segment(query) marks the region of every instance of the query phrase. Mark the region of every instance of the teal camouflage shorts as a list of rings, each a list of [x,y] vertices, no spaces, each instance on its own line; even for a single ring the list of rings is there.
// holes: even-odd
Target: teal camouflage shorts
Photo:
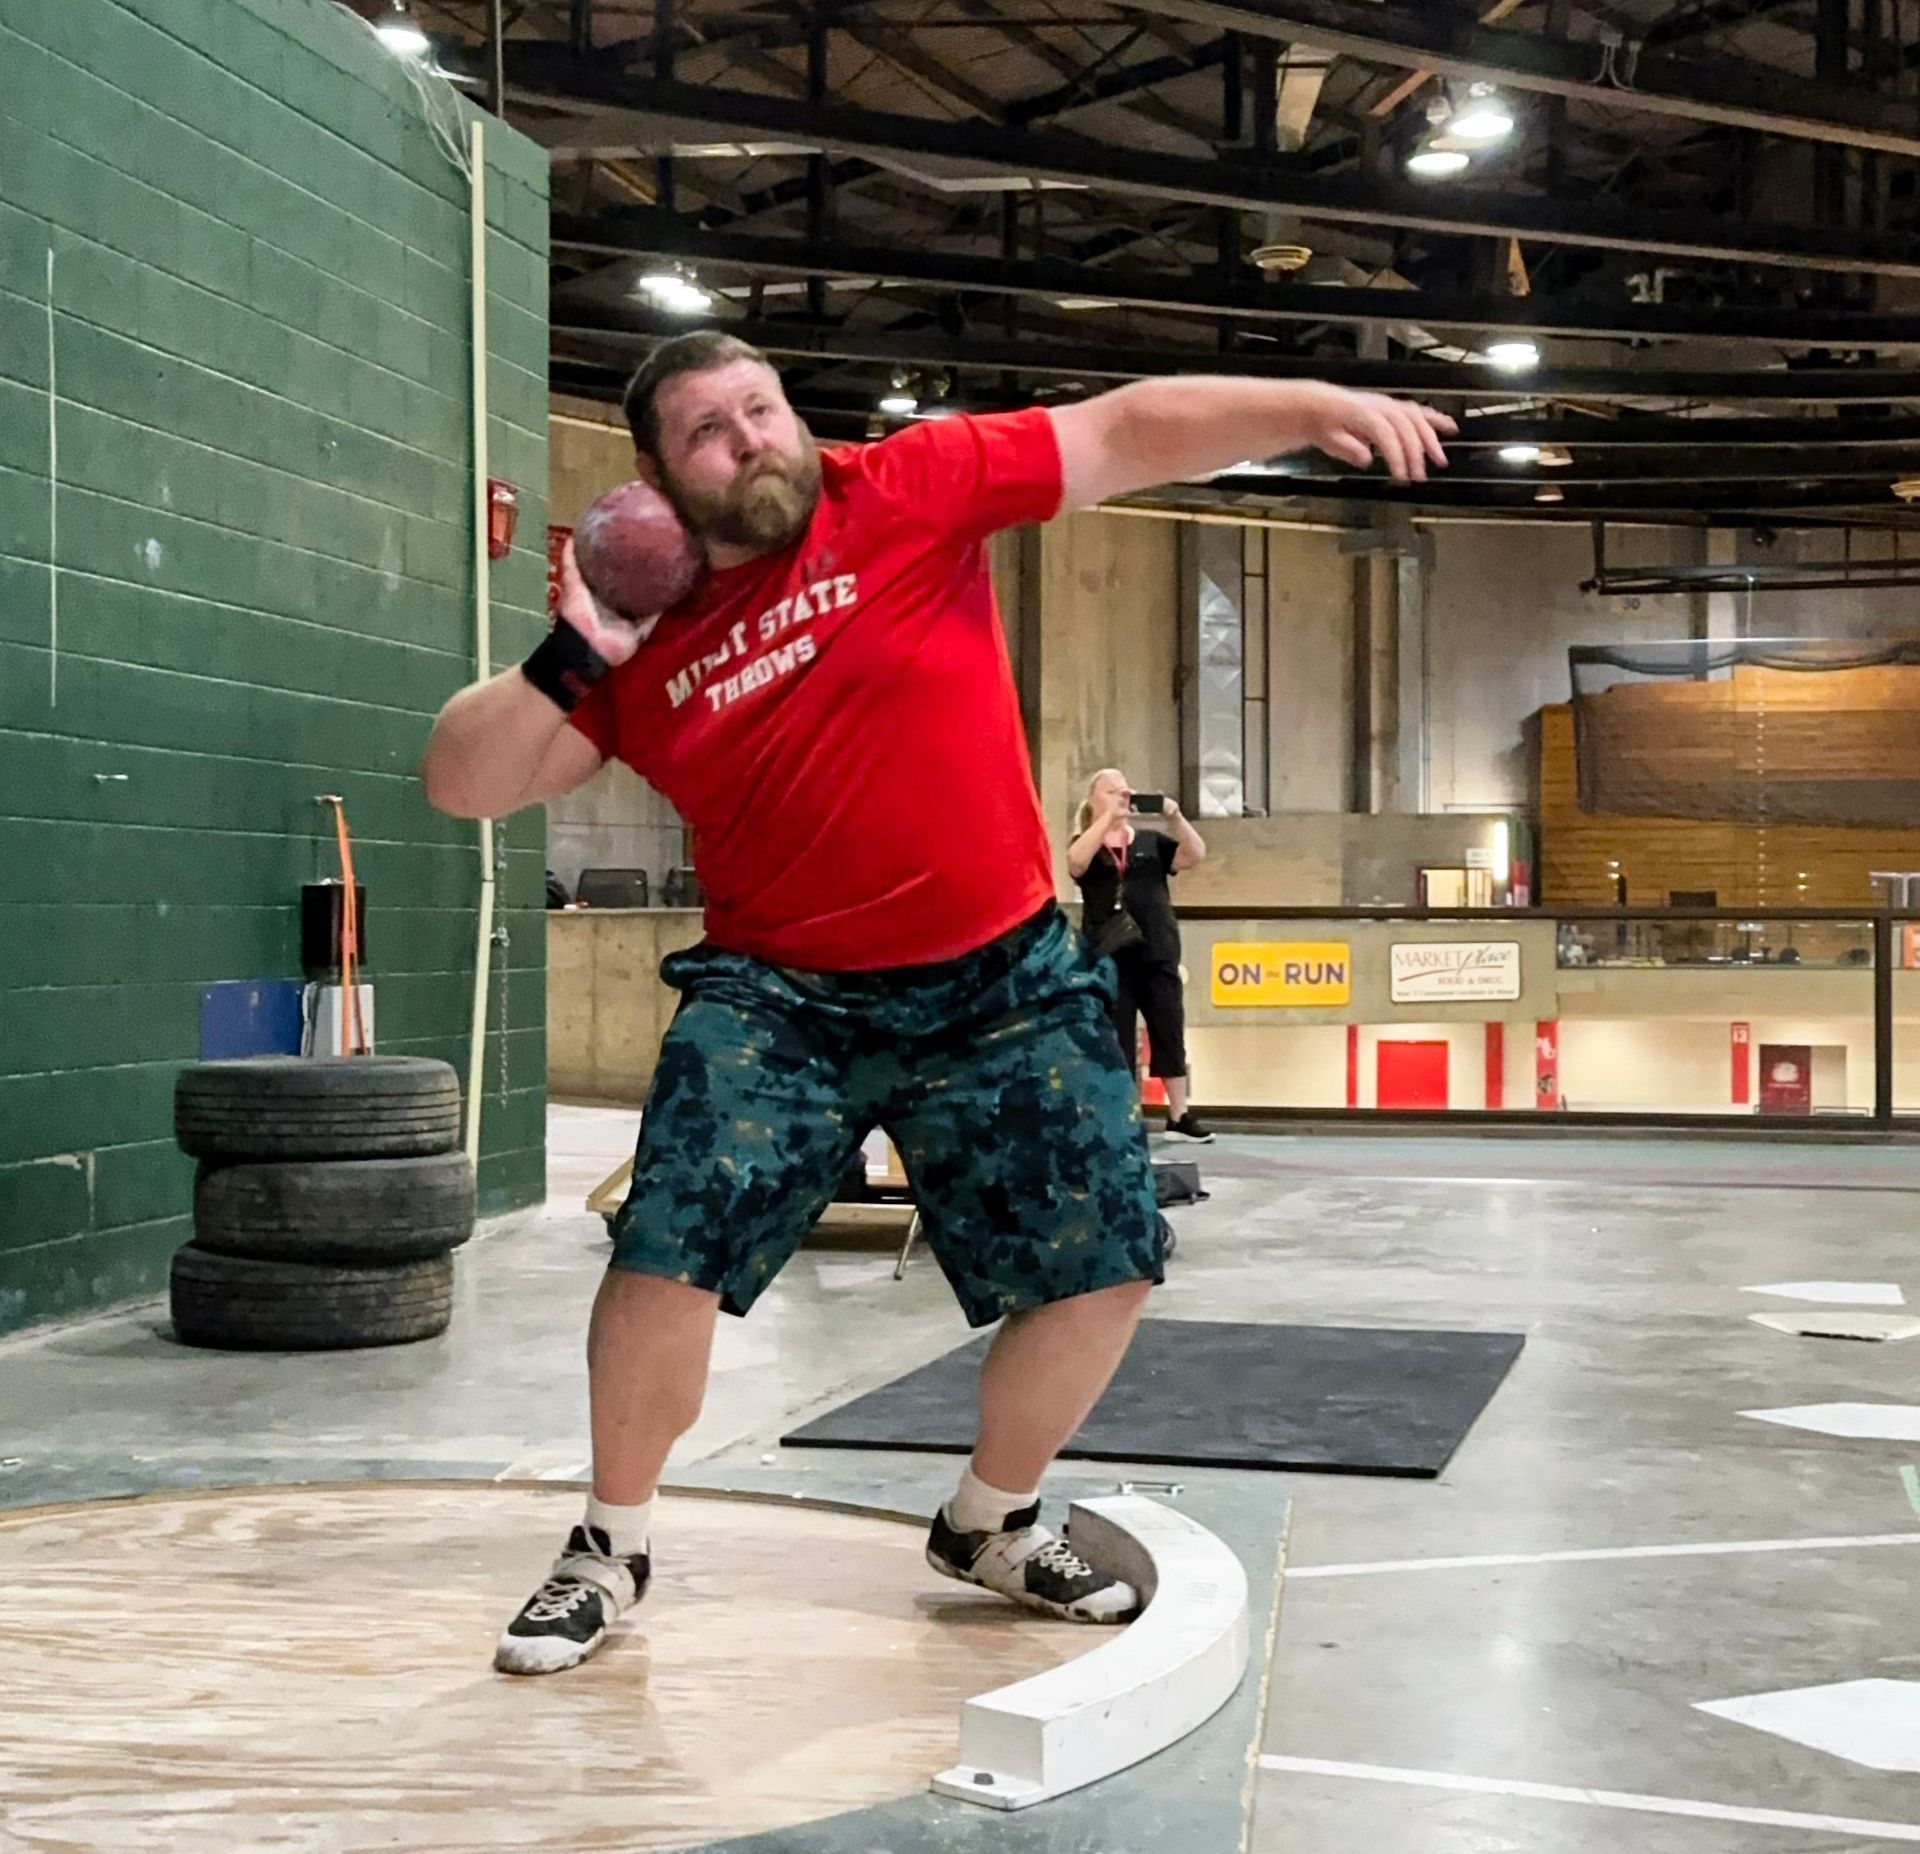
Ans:
[[[870,1129],[884,1127],[901,1154],[932,1250],[972,1325],[1117,1284],[1163,1278],[1160,1228],[1136,1091],[1110,1027],[1111,965],[1091,954],[1055,905],[974,954],[943,964],[878,973],[803,974],[703,945],[665,960],[661,976],[684,995],[662,1047],[640,1138],[631,1193],[613,1221],[613,1266],[718,1292],[726,1311],[743,1315],[788,1260],[835,1193]]]

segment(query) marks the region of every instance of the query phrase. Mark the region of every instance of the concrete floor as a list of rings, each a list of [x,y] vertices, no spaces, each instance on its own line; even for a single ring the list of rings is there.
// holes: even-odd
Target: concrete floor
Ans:
[[[1740,1293],[1745,1285],[1803,1279],[1895,1281],[1920,1301],[1911,1227],[1920,1205],[1920,1151],[1651,1141],[1235,1136],[1202,1155],[1212,1201],[1177,1213],[1182,1248],[1153,1311],[1169,1318],[1481,1326],[1527,1333],[1522,1360],[1439,1483],[1291,1476],[1294,1528],[1254,1854],[1543,1854],[1629,1845],[1648,1854],[1889,1848],[1920,1840],[1920,1775],[1881,1772],[1695,1711],[1698,1701],[1869,1678],[1920,1681],[1920,1524],[1899,1474],[1915,1445],[1827,1438],[1750,1421],[1740,1410],[1831,1401],[1912,1402],[1920,1348],[1790,1339],[1744,1317],[1791,1304]],[[271,1360],[181,1351],[153,1304],[0,1343],[0,1492],[37,1498],[205,1478],[271,1457],[288,1478],[349,1476],[374,1461],[573,1478],[585,1458],[581,1326],[606,1242],[579,1202],[629,1146],[631,1114],[559,1107],[552,1116],[549,1205],[492,1225],[465,1254],[454,1327],[442,1341],[383,1352]],[[924,1261],[896,1286],[890,1256],[806,1251],[747,1323],[724,1320],[708,1406],[681,1460],[758,1464],[790,1423],[927,1360],[964,1336],[938,1273]],[[1396,1570],[1397,1561],[1892,1536],[1895,1543]]]

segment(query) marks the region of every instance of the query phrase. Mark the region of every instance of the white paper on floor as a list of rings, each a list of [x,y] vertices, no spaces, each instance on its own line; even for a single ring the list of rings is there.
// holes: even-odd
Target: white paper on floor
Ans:
[[[1834,1403],[1776,1409],[1740,1411],[1742,1416],[1782,1426],[1842,1437],[1910,1441],[1920,1441],[1920,1406],[1862,1403]]]
[[[1920,1682],[1885,1679],[1864,1679],[1837,1684],[1698,1703],[1696,1709],[1839,1757],[1865,1767],[1888,1772],[1920,1772]]]
[[[1743,1292],[1807,1301],[1829,1302],[1846,1305],[1899,1307],[1906,1304],[1904,1295],[1898,1284],[1809,1281],[1783,1283],[1742,1288]]]
[[[1893,1342],[1920,1336],[1920,1319],[1910,1315],[1835,1311],[1798,1313],[1756,1313],[1748,1316],[1751,1321],[1782,1333],[1819,1338],[1874,1342]]]
[[[815,1264],[816,1279],[822,1287],[836,1289],[857,1288],[890,1278],[893,1274],[895,1263],[890,1257],[877,1257],[870,1260],[848,1261],[820,1261]]]

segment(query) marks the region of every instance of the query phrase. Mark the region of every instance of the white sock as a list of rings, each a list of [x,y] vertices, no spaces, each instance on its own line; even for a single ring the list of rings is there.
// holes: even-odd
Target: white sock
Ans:
[[[977,1477],[969,1465],[962,1475],[956,1492],[947,1505],[948,1522],[961,1532],[1002,1530],[1009,1515],[1033,1504],[1040,1497],[1037,1489],[1022,1493],[996,1488]]]
[[[586,1505],[585,1524],[589,1529],[597,1528],[609,1539],[611,1555],[623,1557],[647,1551],[650,1543],[650,1529],[654,1503],[652,1499],[633,1505],[616,1505],[603,1502],[590,1493]]]

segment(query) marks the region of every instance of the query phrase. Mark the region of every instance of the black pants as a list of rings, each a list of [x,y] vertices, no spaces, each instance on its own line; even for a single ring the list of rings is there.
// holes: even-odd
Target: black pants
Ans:
[[[1137,1068],[1137,1023],[1144,1016],[1148,1034],[1151,1076],[1163,1079],[1184,1078],[1188,1073],[1184,1036],[1184,1002],[1181,976],[1178,965],[1140,957],[1127,949],[1112,959],[1118,976],[1118,991],[1113,1010],[1113,1023],[1129,1070]]]

